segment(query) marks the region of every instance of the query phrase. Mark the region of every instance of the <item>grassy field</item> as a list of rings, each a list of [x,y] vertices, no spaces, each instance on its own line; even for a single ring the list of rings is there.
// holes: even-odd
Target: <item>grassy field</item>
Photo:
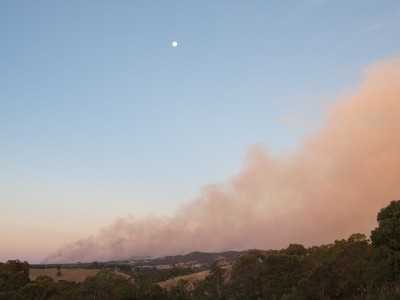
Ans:
[[[55,281],[61,281],[59,280],[78,282],[82,282],[89,276],[94,276],[101,270],[97,269],[63,269],[62,267],[59,271],[57,268],[51,268],[47,269],[30,269],[30,278],[33,282],[39,276],[47,276],[51,277]],[[187,275],[177,277],[158,283],[162,288],[170,289],[170,287],[175,285],[181,280],[185,280],[189,282],[189,288],[193,288],[193,283],[199,281],[204,280],[211,271],[207,270],[205,271],[199,272]],[[221,267],[227,271],[227,276],[229,277],[232,265],[228,265]],[[119,271],[113,271],[118,275],[122,276],[128,279],[131,277]],[[62,272],[60,276],[57,275],[58,271]]]
[[[177,283],[181,280],[185,280],[189,282],[189,289],[193,289],[193,283],[199,281],[204,280],[206,277],[211,272],[208,270],[205,271],[199,272],[187,275],[177,277],[161,282],[157,283],[161,286],[160,287],[164,288],[168,290],[173,286],[177,285]],[[229,278],[232,267],[232,265],[226,265],[221,268],[227,271],[227,275]]]
[[[94,276],[101,270],[95,269],[63,269],[59,270],[56,268],[51,268],[49,269],[30,269],[30,276],[29,274],[31,280],[35,280],[39,276],[47,276],[51,277],[54,281],[58,281],[63,280],[67,281],[82,282],[89,276]],[[128,278],[130,278],[129,276],[123,273],[118,271],[113,271],[118,275]],[[61,271],[61,276],[57,276],[57,271]]]

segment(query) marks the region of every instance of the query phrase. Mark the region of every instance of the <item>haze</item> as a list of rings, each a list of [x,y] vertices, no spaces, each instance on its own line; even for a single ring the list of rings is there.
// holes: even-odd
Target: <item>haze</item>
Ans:
[[[399,199],[400,189],[396,181],[400,174],[400,104],[400,40],[400,4],[396,1],[332,1],[327,0],[277,3],[213,1],[192,2],[182,1],[144,3],[78,2],[37,4],[26,1],[0,3],[0,35],[2,41],[0,67],[0,196],[2,216],[0,220],[0,261],[17,258],[34,262],[68,262],[116,259],[138,255],[180,254],[195,250],[204,251],[281,248],[295,242],[309,246],[347,237],[354,232],[368,233],[375,225],[376,212],[393,199]],[[173,39],[179,40],[179,47],[170,47]]]

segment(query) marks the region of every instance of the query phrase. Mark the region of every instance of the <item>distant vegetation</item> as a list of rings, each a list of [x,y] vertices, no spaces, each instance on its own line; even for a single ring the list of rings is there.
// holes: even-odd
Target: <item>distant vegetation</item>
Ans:
[[[193,269],[177,266],[165,270],[159,269],[150,273],[126,270],[132,277],[118,275],[110,268],[100,270],[96,275],[89,276],[81,282],[71,282],[62,280],[63,272],[62,265],[58,270],[59,282],[48,276],[40,276],[32,281],[29,276],[30,267],[28,263],[15,260],[0,264],[0,300],[27,299],[116,299],[273,299],[400,299],[400,200],[392,202],[378,213],[378,227],[371,232],[371,241],[364,234],[353,234],[346,240],[337,240],[330,244],[307,248],[298,244],[290,244],[286,249],[265,251],[254,250],[242,255],[235,260],[230,271],[222,267],[216,262],[210,266],[208,275],[202,280],[190,283],[182,279],[168,289],[162,288],[156,283],[167,279],[192,273]],[[97,269],[102,264],[94,263],[90,266]]]

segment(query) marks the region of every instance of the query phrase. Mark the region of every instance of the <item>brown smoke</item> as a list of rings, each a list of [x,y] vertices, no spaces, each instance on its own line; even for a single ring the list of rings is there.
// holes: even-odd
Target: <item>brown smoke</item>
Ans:
[[[65,245],[57,252],[49,256],[46,261],[78,261],[105,260],[138,255],[161,255],[183,253],[195,250],[210,251],[256,248],[282,248],[293,242],[301,243],[307,246],[329,242],[335,239],[347,237],[352,233],[359,232],[367,234],[373,229],[377,212],[391,200],[400,198],[400,59],[394,59],[377,64],[367,71],[364,82],[357,93],[348,99],[339,101],[327,111],[326,126],[316,134],[305,139],[296,153],[282,157],[271,157],[262,146],[255,146],[247,156],[242,170],[227,183],[207,186],[197,199],[179,209],[173,217],[123,218],[105,228],[96,236]]]

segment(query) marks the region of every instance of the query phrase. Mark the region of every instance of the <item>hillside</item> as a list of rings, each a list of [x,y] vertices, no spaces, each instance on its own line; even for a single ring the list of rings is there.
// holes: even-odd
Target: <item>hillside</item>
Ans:
[[[180,276],[164,281],[158,283],[159,286],[168,290],[173,286],[176,286],[180,280],[184,280],[188,282],[189,284],[188,288],[193,290],[193,285],[195,282],[205,280],[206,277],[210,274],[210,270],[205,270],[207,271],[196,272],[196,273]],[[230,274],[232,269],[232,265],[226,265],[224,266],[220,267],[228,272],[227,277],[230,277]]]
[[[133,258],[122,260],[106,262],[75,263],[65,264],[32,264],[31,269],[45,269],[61,267],[63,269],[93,269],[112,268],[127,273],[150,272],[154,271],[171,269],[175,267],[186,268],[190,269],[194,272],[198,272],[206,270],[210,267],[212,263],[216,262],[220,265],[224,265],[231,264],[240,256],[248,253],[253,250],[247,250],[243,251],[228,251],[211,253],[198,251],[189,253],[184,255],[174,255],[154,258],[152,257],[145,257]],[[262,251],[262,253],[266,253],[266,251]]]
[[[196,271],[207,270],[212,263],[216,262],[221,265],[231,264],[241,255],[246,253],[251,250],[247,250],[245,251],[229,251],[212,253],[202,252],[193,252],[183,255],[168,256],[157,258],[140,259],[136,260],[134,259],[119,263],[128,263],[132,268],[136,269],[147,268],[166,269],[174,267],[180,267],[191,268]]]
[[[29,276],[32,281],[36,280],[40,276],[47,276],[51,277],[55,281],[59,281],[82,282],[89,276],[94,276],[98,274],[100,270],[98,269],[62,269],[58,270],[57,268],[51,268],[49,269],[30,269]],[[119,271],[114,271],[115,274],[122,276],[126,278],[130,278],[131,277]],[[60,275],[56,274],[60,271]]]

